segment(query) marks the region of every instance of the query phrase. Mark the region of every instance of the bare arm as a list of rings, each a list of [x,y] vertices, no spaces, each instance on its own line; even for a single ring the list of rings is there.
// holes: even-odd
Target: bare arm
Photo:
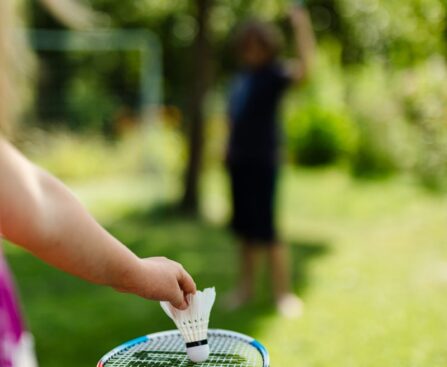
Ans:
[[[44,261],[62,270],[94,283],[110,286],[121,291],[133,293],[149,299],[169,301],[178,308],[186,308],[184,297],[187,293],[194,293],[196,288],[192,279],[180,264],[164,258],[140,259],[99,225],[61,182],[32,164],[8,143],[0,138],[0,221],[3,233],[6,238],[26,249]]]
[[[300,6],[295,6],[291,11],[290,16],[295,38],[296,51],[298,56],[298,60],[294,61],[291,67],[291,73],[294,80],[300,82],[308,77],[311,73],[315,55],[315,38],[310,17],[307,10]]]

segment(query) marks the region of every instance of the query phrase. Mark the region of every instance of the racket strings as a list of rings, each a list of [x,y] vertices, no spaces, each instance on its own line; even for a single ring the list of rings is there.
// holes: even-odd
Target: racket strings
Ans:
[[[188,367],[259,367],[263,366],[263,360],[261,355],[256,348],[244,341],[228,335],[215,333],[209,335],[209,340],[211,352],[207,361],[200,364],[193,364],[188,358],[185,352],[184,342],[179,334],[174,334],[167,336],[152,338],[147,341],[139,343],[124,350],[112,357],[105,363],[105,367]]]

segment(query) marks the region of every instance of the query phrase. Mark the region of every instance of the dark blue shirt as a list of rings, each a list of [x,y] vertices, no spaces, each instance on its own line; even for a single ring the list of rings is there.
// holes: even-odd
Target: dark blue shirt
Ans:
[[[228,153],[228,160],[230,164],[237,163],[275,164],[278,160],[281,131],[278,117],[281,98],[286,88],[290,83],[290,79],[282,66],[276,63],[271,63],[259,69],[242,71],[234,80],[230,95],[229,106],[230,134]]]

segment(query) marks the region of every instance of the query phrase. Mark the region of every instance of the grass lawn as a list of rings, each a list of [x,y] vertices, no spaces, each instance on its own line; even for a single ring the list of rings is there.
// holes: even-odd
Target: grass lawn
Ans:
[[[286,170],[283,177],[280,201],[281,213],[280,223],[285,238],[291,249],[295,288],[307,305],[302,319],[292,321],[277,317],[270,305],[271,297],[267,281],[260,277],[258,298],[239,312],[227,313],[218,305],[212,315],[211,327],[231,329],[250,334],[264,343],[271,352],[272,367],[447,367],[447,197],[430,194],[402,179],[360,182],[337,170],[311,171]],[[7,246],[8,257],[17,279],[29,325],[37,338],[37,347],[42,367],[93,367],[102,354],[123,341],[143,334],[172,328],[172,324],[157,304],[88,284],[52,269],[18,249]],[[222,225],[226,214],[224,183],[220,172],[214,172],[204,183],[204,209],[208,220],[201,223],[186,219],[172,217],[161,211],[143,209],[157,199],[149,194],[151,186],[141,178],[79,184],[72,186],[81,198],[114,234],[141,256],[164,255],[182,262],[194,275],[200,288],[215,285],[219,295],[230,288],[236,276],[237,259],[232,237]]]

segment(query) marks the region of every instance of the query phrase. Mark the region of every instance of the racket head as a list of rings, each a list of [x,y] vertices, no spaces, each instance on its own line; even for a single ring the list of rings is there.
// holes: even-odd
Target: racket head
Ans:
[[[148,367],[165,366],[188,367],[192,365],[187,356],[184,342],[180,334],[177,330],[173,330],[148,335],[132,340],[121,345],[109,352],[98,362],[97,367],[122,367],[143,366]],[[216,366],[237,367],[270,367],[269,355],[265,347],[260,343],[254,339],[246,335],[231,331],[219,329],[210,329],[208,332],[208,340],[210,347],[210,356],[207,361],[193,365],[199,367],[212,367]]]

